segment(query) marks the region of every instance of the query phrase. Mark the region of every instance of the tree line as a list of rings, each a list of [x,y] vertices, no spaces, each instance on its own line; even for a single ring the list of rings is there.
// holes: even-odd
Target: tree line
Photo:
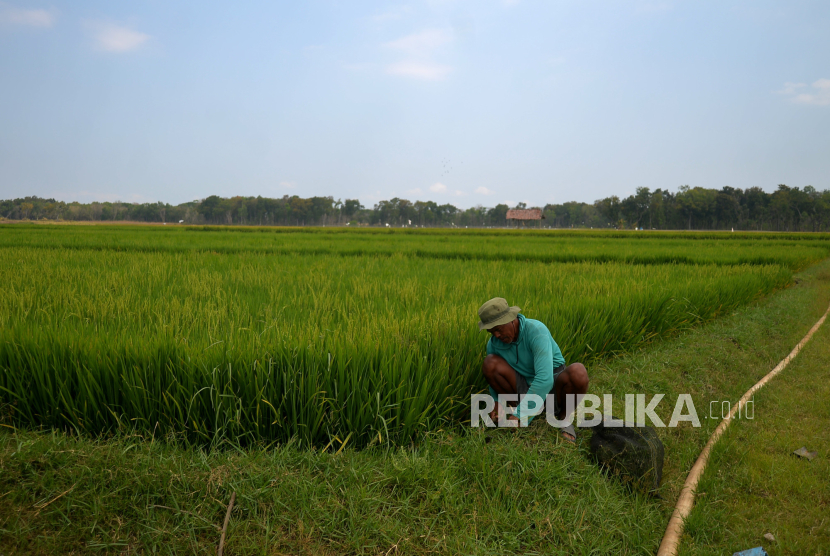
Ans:
[[[622,199],[616,196],[599,199],[593,203],[569,202],[538,207],[528,207],[521,203],[514,207],[501,204],[489,208],[481,206],[464,209],[431,201],[411,201],[398,198],[381,201],[369,208],[356,199],[336,200],[332,197],[314,197],[284,196],[280,198],[210,196],[204,199],[180,204],[111,202],[71,203],[36,197],[0,201],[0,218],[8,220],[111,221],[229,225],[290,226],[313,226],[502,227],[517,224],[506,220],[507,211],[512,208],[542,208],[545,217],[540,226],[548,228],[582,228],[723,230],[728,229],[778,231],[830,231],[830,190],[819,191],[811,186],[800,188],[780,184],[772,194],[754,186],[745,190],[726,186],[719,190],[682,186],[675,192],[661,189],[637,188],[636,193]],[[530,222],[526,226],[536,227],[540,223]]]

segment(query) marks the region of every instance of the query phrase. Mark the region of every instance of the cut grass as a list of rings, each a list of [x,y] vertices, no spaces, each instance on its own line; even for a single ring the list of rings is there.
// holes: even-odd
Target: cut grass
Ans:
[[[458,554],[548,553],[553,554],[649,554],[655,551],[685,475],[718,421],[711,419],[698,429],[687,426],[659,431],[667,453],[662,502],[649,500],[604,476],[586,459],[584,451],[570,449],[541,421],[524,431],[448,430],[431,434],[416,446],[356,451],[347,448],[338,454],[304,450],[290,444],[270,449],[237,450],[229,446],[207,452],[137,436],[93,440],[56,433],[5,429],[0,438],[0,550],[11,553],[173,553],[214,551],[231,490],[239,493],[228,535],[228,554]],[[735,400],[788,353],[830,304],[829,282],[816,278],[827,273],[828,263],[799,274],[797,285],[729,316],[632,355],[590,368],[593,393],[665,393],[672,402],[678,393],[690,392],[701,415],[710,400]],[[705,544],[698,553],[728,553],[715,539],[736,527],[729,512],[722,512],[713,521],[690,527],[689,540]],[[818,504],[791,521],[813,528],[827,512]],[[747,497],[747,515],[761,511],[767,500]],[[809,345],[793,365],[808,357],[825,357]],[[673,404],[664,402],[657,411],[666,421]],[[772,391],[790,369],[760,393]],[[824,393],[804,392],[821,404]],[[760,420],[764,410],[758,403],[755,417]],[[818,370],[828,363],[820,359],[813,363]]]
[[[559,443],[548,428],[537,427],[524,435],[494,435],[488,444],[486,434],[439,434],[420,446],[387,450],[344,451],[338,455],[299,450],[294,446],[240,453],[226,450],[207,454],[131,438],[95,442],[59,436],[24,433],[3,436],[1,488],[14,490],[4,498],[5,508],[0,510],[1,546],[13,553],[86,551],[98,547],[112,551],[173,553],[210,551],[218,541],[217,529],[232,491],[238,496],[227,539],[229,554],[290,553],[406,554],[427,552],[492,554],[515,553],[645,553],[662,525],[660,506],[607,480],[576,451]],[[45,500],[55,502],[41,509]]]

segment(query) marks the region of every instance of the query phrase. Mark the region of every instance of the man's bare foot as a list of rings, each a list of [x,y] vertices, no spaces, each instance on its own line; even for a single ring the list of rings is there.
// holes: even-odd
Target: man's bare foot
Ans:
[[[572,444],[576,444],[576,431],[573,424],[567,425],[569,426],[561,428],[561,434],[563,439],[567,442]]]

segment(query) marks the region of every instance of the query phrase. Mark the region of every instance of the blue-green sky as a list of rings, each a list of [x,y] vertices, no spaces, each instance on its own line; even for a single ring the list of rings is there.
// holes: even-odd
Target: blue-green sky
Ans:
[[[391,197],[449,202],[462,207],[524,201],[531,205],[632,194],[637,186],[675,190],[681,185],[775,189],[778,183],[830,190],[830,2],[622,1],[439,0],[404,2],[317,1],[303,2],[54,1],[0,0],[0,199],[35,195],[65,200],[186,201],[213,195],[330,195],[336,198],[358,198],[366,205]]]

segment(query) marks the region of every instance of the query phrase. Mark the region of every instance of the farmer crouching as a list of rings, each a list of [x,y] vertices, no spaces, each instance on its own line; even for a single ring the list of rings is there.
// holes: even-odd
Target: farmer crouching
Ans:
[[[536,395],[545,401],[547,394],[553,394],[555,402],[553,413],[557,419],[564,420],[567,416],[566,409],[573,409],[565,403],[567,394],[574,394],[577,402],[588,391],[589,379],[584,365],[576,363],[566,366],[564,357],[545,324],[521,315],[519,307],[510,306],[504,298],[492,298],[478,309],[480,330],[487,330],[492,335],[486,346],[486,355],[482,368],[483,374],[490,386],[490,395],[497,401],[499,394],[517,394],[520,402],[512,415],[496,401],[490,416],[495,423],[506,415],[507,420],[519,420],[525,410],[528,424],[532,418],[527,406],[521,402],[527,394]],[[576,432],[572,423],[561,429],[563,438],[571,443],[575,442]],[[542,408],[531,413],[540,414]]]

